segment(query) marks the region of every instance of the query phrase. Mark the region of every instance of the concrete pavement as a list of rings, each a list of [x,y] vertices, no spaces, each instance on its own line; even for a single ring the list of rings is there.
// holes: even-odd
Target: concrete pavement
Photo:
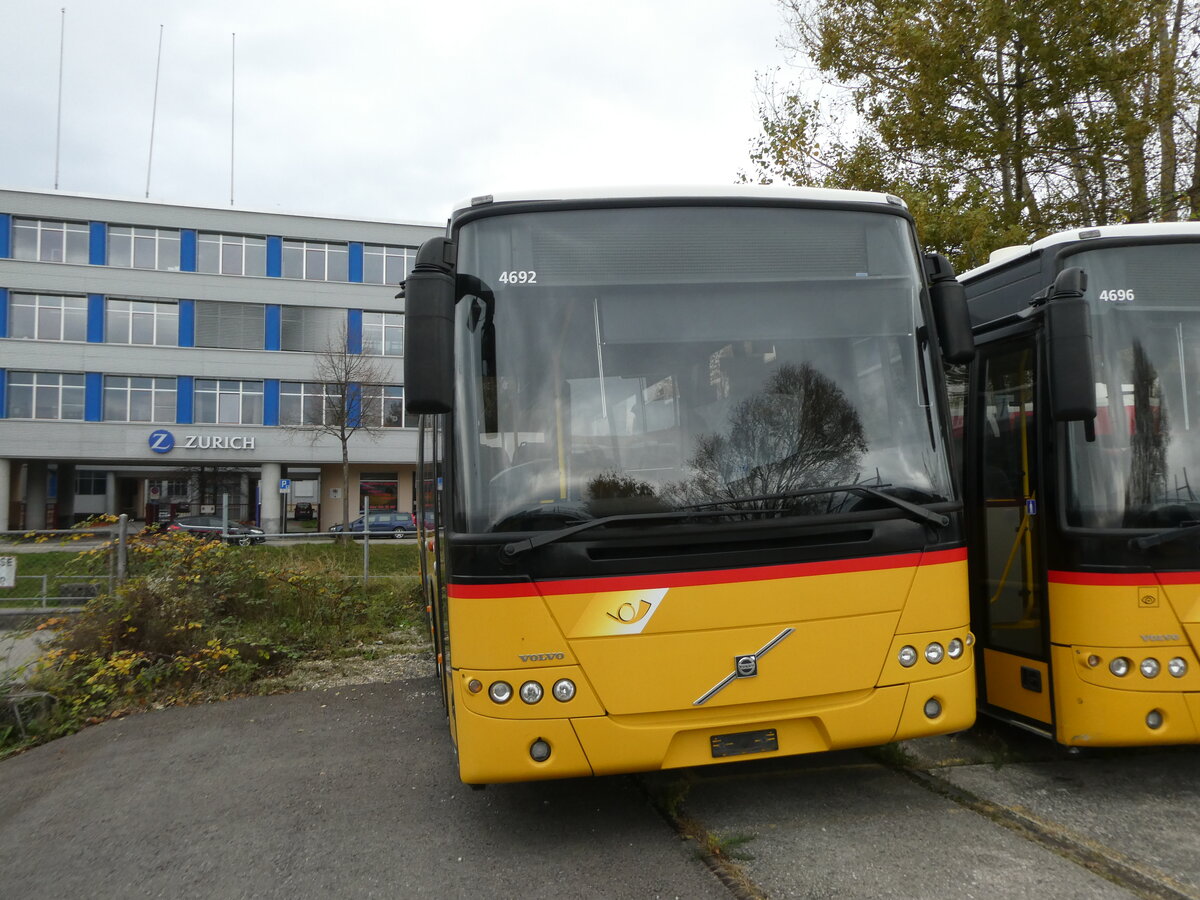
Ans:
[[[106,723],[0,763],[0,885],[8,897],[176,897],[906,897],[1200,897],[1196,748],[1059,759],[1048,745],[1020,761],[970,738],[923,743],[909,755],[845,753],[614,778],[508,785],[473,791],[458,783],[439,699],[427,680],[264,697],[144,714]],[[1070,850],[1104,848],[1128,866],[1098,864]],[[720,882],[701,857],[701,845],[723,849]],[[670,796],[687,840],[652,805]],[[1034,825],[1024,828],[1010,816],[1026,816]]]

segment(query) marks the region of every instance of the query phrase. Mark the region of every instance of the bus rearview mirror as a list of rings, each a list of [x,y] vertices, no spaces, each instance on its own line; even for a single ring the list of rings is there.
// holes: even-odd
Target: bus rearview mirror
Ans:
[[[1083,294],[1087,285],[1086,273],[1081,268],[1071,267],[1060,272],[1051,288],[1045,308],[1049,384],[1052,416],[1057,421],[1090,421],[1095,419],[1097,410],[1090,310]]]
[[[405,406],[411,414],[439,414],[451,411],[454,395],[454,370],[453,347],[455,298],[455,245],[443,236],[426,240],[418,250],[414,265],[404,285],[405,308],[404,363]]]

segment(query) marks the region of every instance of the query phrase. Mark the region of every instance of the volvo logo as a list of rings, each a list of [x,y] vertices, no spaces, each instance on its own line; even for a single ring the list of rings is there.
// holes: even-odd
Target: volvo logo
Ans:
[[[694,706],[702,705],[734,681],[743,678],[755,677],[758,673],[758,660],[793,632],[794,628],[788,627],[781,632],[754,654],[746,654],[735,657],[733,671],[700,697],[693,701]]]

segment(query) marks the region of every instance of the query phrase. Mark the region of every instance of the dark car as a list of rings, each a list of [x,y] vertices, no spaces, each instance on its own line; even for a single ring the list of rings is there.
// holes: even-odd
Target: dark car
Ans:
[[[223,532],[223,522],[220,516],[189,516],[179,517],[167,523],[164,530],[168,532],[185,532],[197,537],[212,539],[221,539]],[[244,525],[230,520],[228,525],[226,542],[231,544],[246,545],[265,542],[265,532],[261,529]]]
[[[410,513],[390,511],[368,513],[369,530],[371,534],[390,534],[394,537],[399,538],[408,535],[416,535],[416,525],[413,517]],[[331,526],[330,530],[334,532],[348,531],[354,536],[361,535],[364,530],[362,516],[350,523],[348,527],[338,524]]]
[[[314,516],[313,503],[302,501],[294,504],[294,518],[297,520],[311,520]]]

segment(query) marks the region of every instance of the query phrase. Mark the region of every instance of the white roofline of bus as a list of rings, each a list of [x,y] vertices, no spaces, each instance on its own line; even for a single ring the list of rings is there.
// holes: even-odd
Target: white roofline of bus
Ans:
[[[1123,224],[1074,229],[1060,232],[1041,239],[1031,244],[1003,247],[992,252],[987,263],[963,273],[958,277],[962,282],[989,271],[1013,260],[1039,253],[1048,248],[1088,240],[1107,238],[1136,238],[1184,235],[1200,237],[1200,222],[1166,222]]]
[[[603,200],[724,198],[737,199],[758,198],[846,203],[874,203],[907,209],[907,205],[898,197],[878,192],[772,185],[737,184],[733,185],[624,186],[499,192],[472,198],[454,205],[455,212],[460,212],[489,203],[590,200]]]

